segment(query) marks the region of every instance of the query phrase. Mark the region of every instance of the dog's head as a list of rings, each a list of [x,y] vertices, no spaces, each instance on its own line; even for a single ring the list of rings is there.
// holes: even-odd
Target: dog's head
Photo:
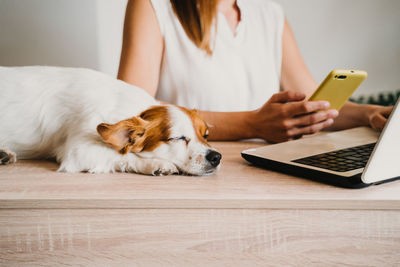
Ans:
[[[103,123],[97,126],[97,130],[103,140],[121,154],[134,153],[141,157],[162,159],[171,162],[184,174],[199,175],[211,174],[217,170],[220,164],[221,154],[211,148],[207,142],[208,128],[204,120],[199,117],[197,111],[171,105],[164,106],[155,106],[148,109],[143,112],[138,116],[127,119],[114,124],[109,124]]]

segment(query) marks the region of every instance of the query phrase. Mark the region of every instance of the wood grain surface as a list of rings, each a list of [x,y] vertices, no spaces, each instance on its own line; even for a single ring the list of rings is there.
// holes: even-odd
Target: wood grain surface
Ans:
[[[250,165],[240,156],[240,152],[245,149],[266,144],[262,143],[240,142],[220,142],[212,144],[223,154],[221,169],[215,175],[202,177],[186,176],[178,176],[156,177],[127,173],[104,174],[98,175],[84,173],[74,174],[60,173],[56,172],[58,165],[47,161],[19,161],[14,165],[0,166],[0,208],[22,208],[26,209],[37,208],[229,208],[330,209],[400,209],[400,181],[380,185],[357,190],[345,189],[323,184],[292,176],[265,170]]]
[[[17,213],[12,210],[4,210],[0,212],[0,263],[4,266],[55,266],[59,265],[80,266],[267,266],[399,266],[400,262],[400,213],[392,211],[279,210],[207,209],[178,210],[170,209],[155,210],[149,209],[113,209],[65,210],[21,210]]]
[[[216,175],[205,177],[181,176],[155,177],[123,173],[96,175],[84,173],[74,174],[56,173],[57,164],[47,161],[19,161],[16,165],[0,166],[0,266],[400,266],[400,181],[357,190],[339,188],[254,167],[241,158],[240,151],[265,144],[250,142],[219,142],[213,144],[223,155],[222,167]]]

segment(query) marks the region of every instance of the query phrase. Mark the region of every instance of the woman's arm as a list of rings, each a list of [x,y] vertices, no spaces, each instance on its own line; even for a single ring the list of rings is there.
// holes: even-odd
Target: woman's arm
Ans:
[[[123,37],[123,42],[119,67],[118,78],[124,81],[144,89],[154,97],[156,93],[159,80],[160,69],[164,45],[162,36],[156,16],[151,5],[150,0],[129,0],[127,4],[124,26]]]
[[[275,94],[261,107],[257,110],[244,112],[200,112],[200,115],[206,118],[207,123],[211,125],[210,130],[210,140],[234,140],[250,138],[261,138],[270,142],[281,142],[299,138],[305,134],[313,134],[329,126],[333,123],[333,118],[337,116],[337,110],[326,110],[329,106],[329,102],[325,101],[319,101],[307,102],[303,101],[305,97],[304,93],[292,91],[288,91]]]

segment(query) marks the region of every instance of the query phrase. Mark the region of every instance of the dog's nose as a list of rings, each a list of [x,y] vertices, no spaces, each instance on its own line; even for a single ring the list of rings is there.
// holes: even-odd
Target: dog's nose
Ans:
[[[206,156],[206,158],[210,164],[214,167],[218,166],[222,157],[222,155],[216,151],[210,150],[209,150]]]

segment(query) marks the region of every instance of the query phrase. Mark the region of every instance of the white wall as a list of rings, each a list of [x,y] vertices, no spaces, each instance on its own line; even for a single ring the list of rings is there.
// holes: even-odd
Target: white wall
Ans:
[[[321,81],[330,70],[336,68],[347,68],[364,69],[369,72],[369,77],[358,91],[358,93],[380,90],[386,91],[400,88],[400,0],[275,0],[283,6],[294,31],[300,48],[306,61],[317,81]],[[121,43],[123,19],[126,0],[0,0],[0,65],[31,65],[36,64],[91,67],[113,75],[117,73]]]
[[[0,0],[0,65],[31,65],[36,64],[51,65],[72,66],[97,67],[99,59],[99,51],[97,39],[97,15],[97,0]]]
[[[127,0],[97,0],[98,27],[97,31],[98,35],[99,49],[99,62],[98,69],[110,74],[116,76],[118,69],[122,41],[123,21],[124,23],[125,9]]]
[[[126,0],[0,0],[0,65],[12,66],[27,65],[52,65],[94,68],[115,76],[118,67],[122,37],[122,31]]]

